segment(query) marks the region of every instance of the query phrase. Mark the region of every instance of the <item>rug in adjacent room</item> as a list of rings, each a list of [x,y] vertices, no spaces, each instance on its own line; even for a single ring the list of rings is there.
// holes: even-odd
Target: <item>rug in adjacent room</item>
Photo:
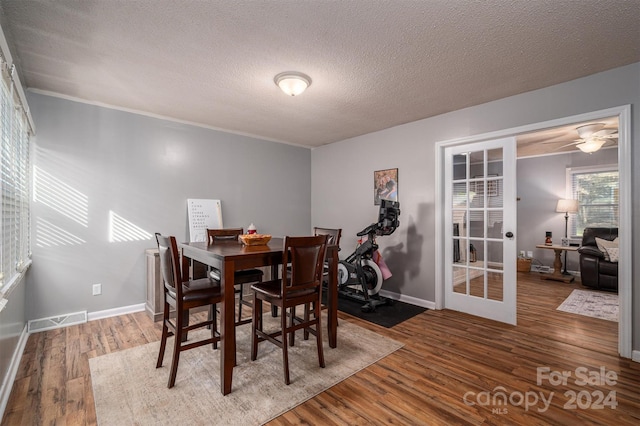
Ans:
[[[561,311],[588,316],[618,322],[618,295],[613,293],[609,293],[586,290],[574,289],[569,296],[557,309]]]
[[[237,328],[237,365],[234,369],[232,392],[224,397],[220,391],[219,352],[208,345],[181,353],[175,388],[167,389],[167,382],[171,363],[173,338],[169,338],[163,368],[155,369],[159,342],[89,359],[98,425],[164,425],[188,424],[193,425],[257,425],[262,424],[291,409],[399,349],[403,344],[341,319],[338,331],[338,348],[331,349],[323,332],[326,369],[318,366],[315,338],[304,341],[300,332],[296,333],[296,345],[289,348],[290,386],[284,385],[281,349],[270,343],[260,343],[257,361],[250,361],[250,323]],[[209,332],[202,330],[191,333]]]

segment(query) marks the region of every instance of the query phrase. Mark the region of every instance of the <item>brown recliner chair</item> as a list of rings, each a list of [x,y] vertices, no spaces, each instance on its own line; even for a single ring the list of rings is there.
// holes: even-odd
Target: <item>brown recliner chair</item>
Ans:
[[[605,254],[599,249],[595,239],[597,237],[606,240],[613,241],[618,235],[618,228],[591,227],[584,229],[581,247],[578,250],[580,257],[580,271],[582,283],[584,286],[599,290],[618,292],[618,262],[612,262],[605,260]]]

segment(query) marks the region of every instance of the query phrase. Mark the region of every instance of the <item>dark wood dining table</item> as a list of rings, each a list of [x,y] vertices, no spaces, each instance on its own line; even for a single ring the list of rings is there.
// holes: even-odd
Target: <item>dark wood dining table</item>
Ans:
[[[259,267],[271,267],[271,276],[275,278],[279,276],[279,267],[282,263],[284,238],[272,238],[267,245],[253,246],[244,245],[237,241],[224,241],[209,245],[205,242],[189,242],[180,244],[183,258],[197,261],[221,271],[221,286],[225,301],[221,304],[220,347],[220,371],[221,391],[223,395],[230,394],[232,387],[232,377],[235,361],[236,345],[234,327],[235,304],[234,271]],[[334,349],[337,345],[337,281],[338,246],[332,245],[327,247],[327,258],[329,270],[329,279],[327,295],[327,325],[329,346]]]

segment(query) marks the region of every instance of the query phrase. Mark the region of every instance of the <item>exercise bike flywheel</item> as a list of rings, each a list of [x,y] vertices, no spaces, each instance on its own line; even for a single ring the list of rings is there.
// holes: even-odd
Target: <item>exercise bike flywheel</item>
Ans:
[[[382,286],[383,280],[382,274],[377,264],[372,259],[361,259],[360,261],[361,269],[368,295],[373,296],[379,292]],[[341,261],[338,265],[338,283],[339,287],[354,286],[360,290],[362,290],[362,284],[358,275],[358,268],[354,264]]]

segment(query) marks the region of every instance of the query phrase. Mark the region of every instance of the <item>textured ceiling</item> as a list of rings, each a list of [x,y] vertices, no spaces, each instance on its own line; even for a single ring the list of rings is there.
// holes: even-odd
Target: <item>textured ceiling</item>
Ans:
[[[314,147],[585,76],[640,61],[640,0],[463,0],[385,1],[367,0],[179,1],[175,0],[121,1],[114,0],[0,1],[1,24],[12,51],[21,78],[26,88],[282,142]],[[294,98],[285,96],[273,82],[275,74],[293,69],[310,75],[313,81],[307,92]]]

